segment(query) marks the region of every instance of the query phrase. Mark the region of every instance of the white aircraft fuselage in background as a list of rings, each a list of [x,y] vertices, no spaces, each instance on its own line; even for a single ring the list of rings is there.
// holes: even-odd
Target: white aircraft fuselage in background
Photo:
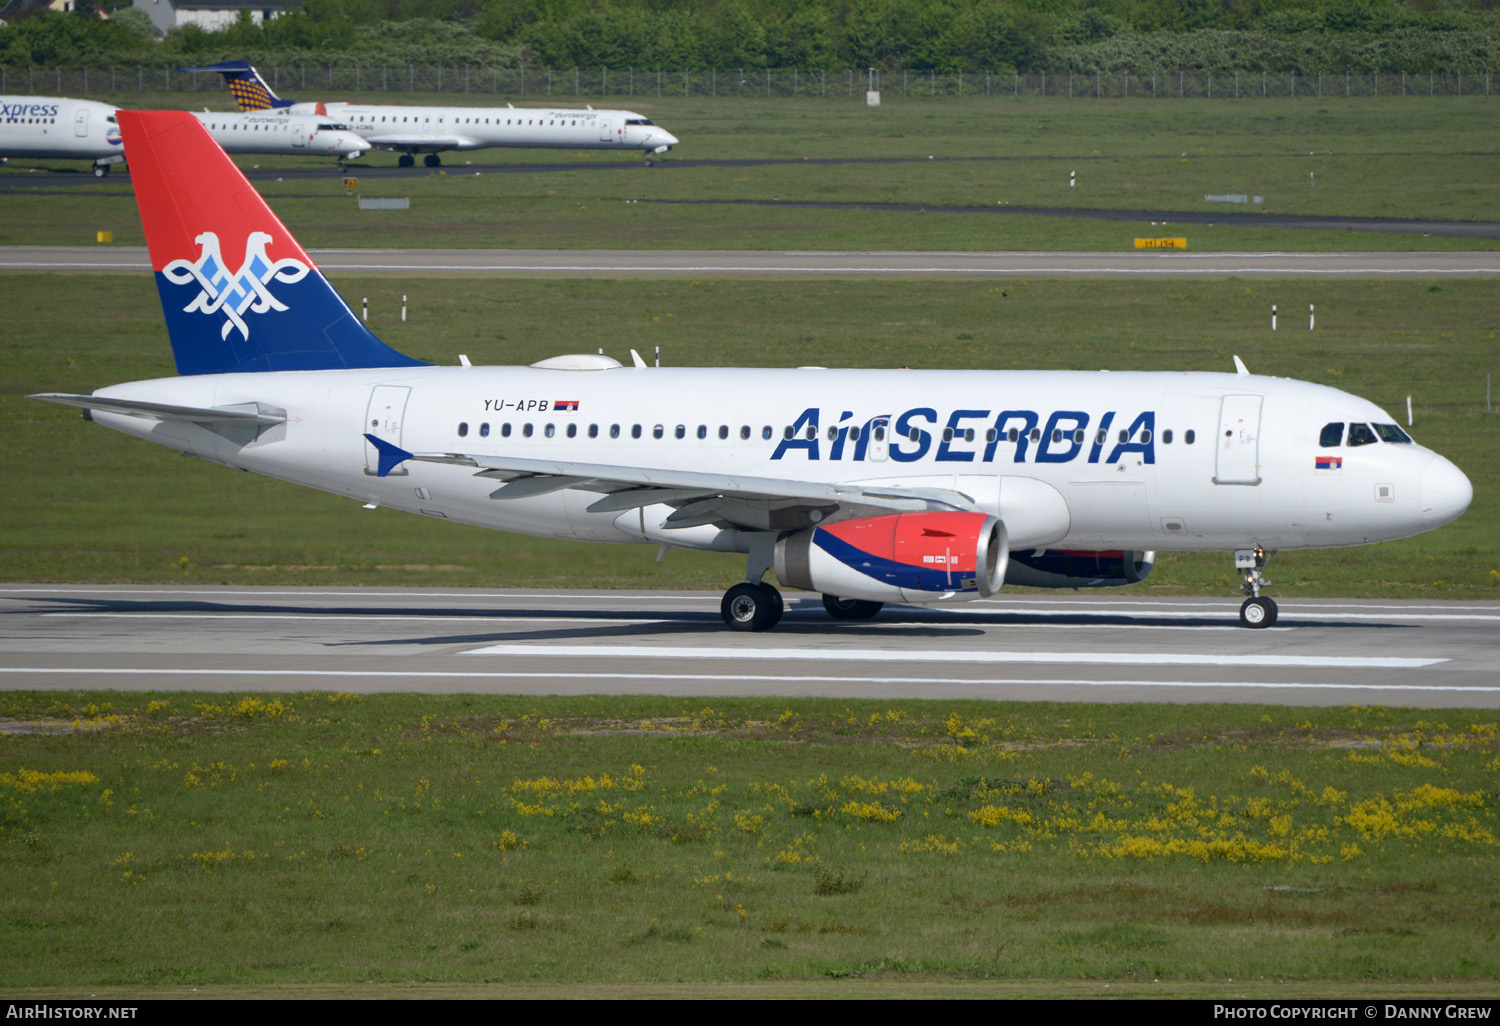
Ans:
[[[123,142],[115,115],[116,107],[100,102],[59,97],[29,96],[0,96],[0,159],[16,158],[89,160],[95,163],[94,174],[104,176],[109,165],[122,160]]]
[[[1449,460],[1414,442],[1377,405],[1327,386],[1245,373],[654,368],[593,355],[560,356],[526,367],[433,367],[393,351],[368,332],[220,149],[185,114],[121,111],[121,123],[137,164],[136,190],[180,377],[133,382],[82,395],[48,394],[37,398],[84,408],[94,422],[219,463],[399,510],[501,530],[581,541],[640,543],[747,554],[746,580],[727,590],[720,612],[732,629],[766,630],[782,615],[781,594],[760,579],[773,568],[783,584],[823,593],[829,613],[844,620],[872,616],[882,602],[947,603],[996,594],[1005,583],[1057,587],[1122,586],[1145,578],[1159,549],[1229,551],[1245,577],[1241,622],[1261,628],[1276,621],[1276,605],[1261,595],[1263,562],[1273,550],[1358,545],[1417,534],[1457,519],[1473,498],[1469,481]]]
[[[647,162],[677,145],[679,139],[640,114],[624,110],[597,110],[590,108],[491,108],[364,105],[338,102],[323,104],[296,103],[289,110],[303,114],[325,109],[329,116],[347,124],[377,148],[411,155],[452,150],[464,151],[493,147],[637,150],[643,153]]]
[[[359,104],[343,102],[296,102],[279,98],[248,61],[228,61],[209,66],[183,69],[190,72],[218,72],[244,112],[284,110],[300,114],[333,116],[380,148],[401,153],[400,165],[411,166],[417,153],[426,154],[425,164],[438,167],[442,151],[466,151],[490,147],[640,150],[648,167],[655,157],[678,144],[677,138],[639,113],[623,110],[595,110],[590,105],[541,108],[491,107],[449,107]]]
[[[0,158],[74,159],[95,161],[95,176],[106,175],[109,165],[125,159],[117,118],[118,107],[95,101],[56,97],[0,96]],[[367,141],[327,116],[204,111],[192,113],[227,153],[332,156],[341,162],[361,155],[372,147]]]

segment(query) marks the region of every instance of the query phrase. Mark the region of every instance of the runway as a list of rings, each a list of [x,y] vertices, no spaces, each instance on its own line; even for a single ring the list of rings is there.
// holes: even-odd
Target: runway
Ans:
[[[1306,706],[1371,704],[1500,709],[1500,676],[1493,640],[1500,625],[1500,603],[1286,600],[1277,627],[1253,632],[1237,625],[1237,601],[1226,598],[1146,598],[1116,594],[999,597],[939,611],[890,606],[871,622],[831,621],[814,595],[787,593],[787,614],[774,632],[730,633],[719,620],[719,593],[235,587],[0,585],[0,690],[316,691],[541,694],[630,694],[1152,702],[1241,702]]]
[[[328,274],[357,273],[610,276],[615,277],[729,276],[960,277],[1152,278],[1257,277],[1392,278],[1411,277],[1500,277],[1500,252],[1237,253],[1190,253],[1181,251],[1077,252],[858,252],[643,250],[309,249],[313,260]],[[145,247],[0,246],[0,270],[109,271],[151,271]]]

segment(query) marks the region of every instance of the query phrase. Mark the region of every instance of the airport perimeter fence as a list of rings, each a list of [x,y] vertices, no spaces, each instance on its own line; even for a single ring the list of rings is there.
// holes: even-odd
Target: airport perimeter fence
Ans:
[[[589,100],[602,97],[815,97],[864,101],[866,90],[877,90],[887,97],[953,97],[1110,99],[1125,98],[1208,98],[1217,99],[1491,95],[1491,73],[1328,72],[1305,74],[1258,71],[1032,72],[977,72],[946,74],[916,71],[705,70],[504,68],[468,66],[274,64],[260,69],[275,91],[300,99],[336,99],[339,93],[446,93]],[[67,95],[171,93],[228,95],[219,74],[182,71],[169,66],[20,67],[0,65],[0,93]]]

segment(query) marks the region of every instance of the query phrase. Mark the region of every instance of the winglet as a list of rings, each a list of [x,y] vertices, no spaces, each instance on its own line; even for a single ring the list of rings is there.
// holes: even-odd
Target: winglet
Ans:
[[[369,433],[365,433],[363,437],[377,449],[378,458],[377,476],[384,478],[403,462],[411,458],[414,454]]]
[[[1237,375],[1247,375],[1250,373],[1246,366],[1238,355],[1234,355],[1233,359]]]

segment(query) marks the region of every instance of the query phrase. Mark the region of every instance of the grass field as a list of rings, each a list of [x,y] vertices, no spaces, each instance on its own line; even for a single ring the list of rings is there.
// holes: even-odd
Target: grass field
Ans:
[[[603,987],[654,982],[702,997],[722,983],[764,995],[805,994],[808,981],[846,981],[841,994],[898,994],[963,983],[961,993],[1082,994],[1113,985],[1130,994],[1273,997],[1336,994],[1492,994],[1500,962],[1490,939],[1500,924],[1492,883],[1500,760],[1494,716],[1387,709],[727,700],[382,696],[378,695],[0,694],[0,716],[47,732],[8,737],[0,773],[0,978],[10,997],[69,983],[119,993],[280,993],[315,985],[335,994],[388,995],[408,984],[520,984],[528,993],[567,994],[569,980]]]
[[[1484,413],[1485,376],[1496,370],[1494,286],[1489,282],[1211,281],[1163,282],[966,281],[594,281],[584,304],[575,279],[430,278],[408,283],[387,275],[336,281],[355,307],[368,296],[374,330],[398,349],[435,362],[525,363],[566,352],[604,350],[626,360],[628,348],[659,344],[668,365],[1227,370],[1236,353],[1256,372],[1321,381],[1372,399],[1404,421],[1405,396],[1413,395],[1416,438],[1455,460],[1475,484],[1475,503],[1458,523],[1410,540],[1362,548],[1281,554],[1270,569],[1278,594],[1440,598],[1500,597],[1499,417]],[[380,510],[194,460],[82,422],[74,412],[21,398],[40,391],[79,391],[173,373],[155,288],[141,275],[0,274],[0,304],[9,311],[0,370],[0,427],[8,441],[0,461],[6,481],[26,483],[0,492],[0,580],[425,584],[484,586],[724,587],[743,572],[739,557],[677,552],[656,564],[653,549],[559,542],[486,532]],[[1164,554],[1141,591],[1234,595],[1231,559],[1225,554]],[[1273,335],[1267,321],[1272,302],[1285,311],[1318,307],[1316,332],[1288,315]],[[410,321],[397,319],[401,294],[410,295]]]
[[[999,214],[1005,206],[1393,217],[1458,221],[1494,219],[1500,101],[1471,97],[1308,101],[1094,101],[979,99],[889,102],[877,110],[833,100],[642,99],[637,109],[671,128],[684,142],[662,166],[647,170],[625,153],[491,150],[447,155],[448,168],[423,177],[361,181],[362,195],[411,197],[410,212],[359,212],[334,169],[324,179],[258,183],[272,203],[309,246],[419,246],[585,248],[702,248],[799,249],[1124,249],[1139,235],[1186,234],[1194,250],[1493,249],[1497,241],[1216,225],[1185,227]],[[40,195],[14,190],[0,192],[0,243],[92,243],[97,230],[112,230],[117,244],[140,243],[139,224],[126,186],[93,182]],[[959,206],[966,212],[776,209],[784,201]],[[464,164],[573,164],[574,170],[475,176]],[[328,161],[258,156],[237,158],[246,166],[327,167]],[[1205,194],[1262,194],[1263,206],[1206,204]],[[772,164],[688,166],[686,160],[765,160]],[[0,184],[23,179],[29,172],[19,161],[0,171]],[[359,164],[393,166],[395,154],[375,153]]]

